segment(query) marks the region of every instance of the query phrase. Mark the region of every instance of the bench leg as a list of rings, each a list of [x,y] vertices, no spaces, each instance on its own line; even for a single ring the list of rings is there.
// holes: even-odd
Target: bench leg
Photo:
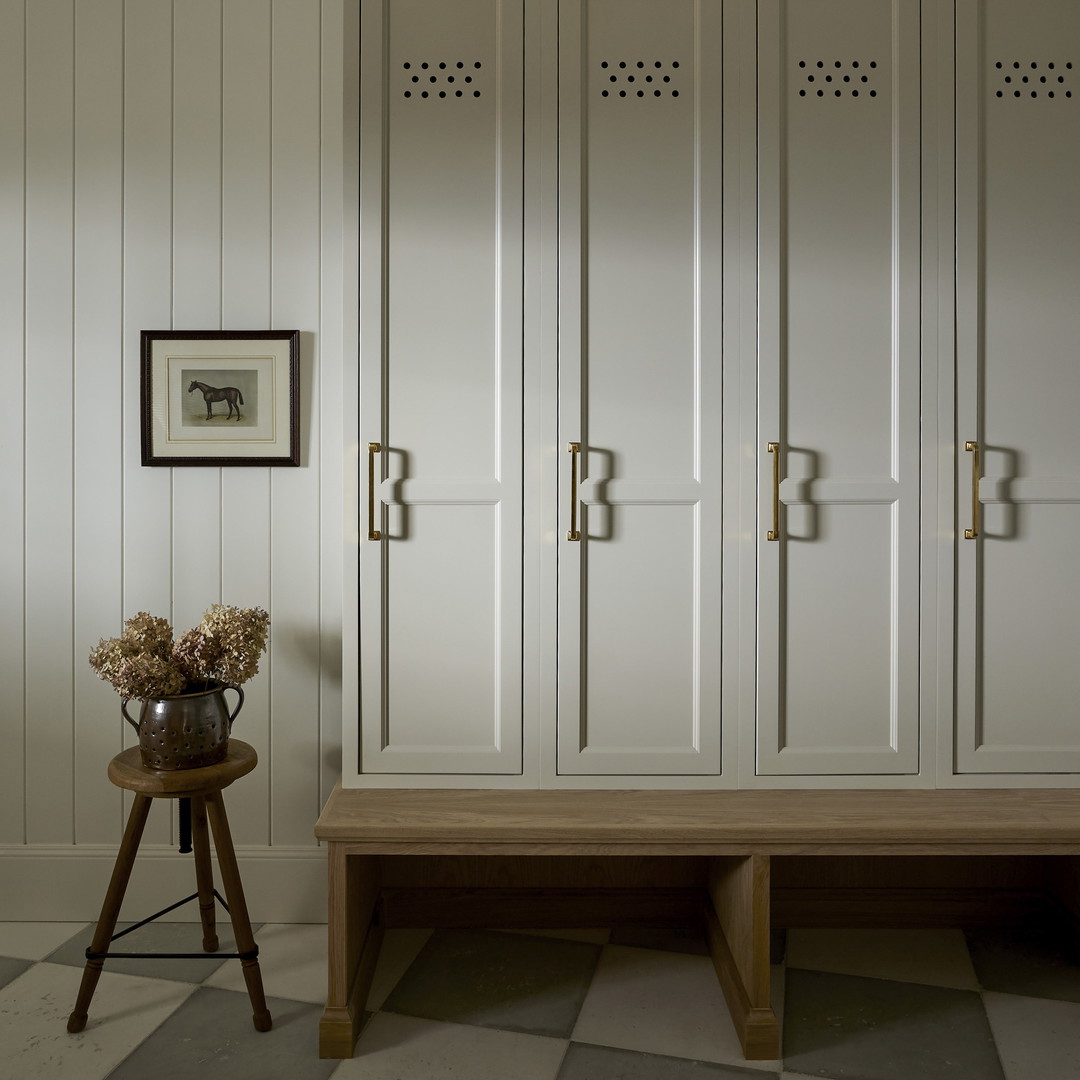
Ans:
[[[328,854],[328,985],[327,1002],[319,1024],[319,1054],[321,1058],[351,1058],[359,1035],[364,1009],[382,942],[383,930],[377,916],[379,891],[378,862],[373,856],[348,855],[343,844],[330,842]]]
[[[220,791],[205,795],[205,803],[208,813],[238,952],[243,957],[241,961],[244,978],[253,1011],[253,1024],[257,1031],[268,1031],[272,1026],[271,1016],[267,1008],[257,956],[258,950],[254,940],[226,814]]]
[[[770,959],[770,913],[769,908],[770,868],[768,855],[716,857],[710,866],[706,920],[706,934],[712,959],[745,1057],[749,1060],[774,1060],[780,1058],[780,1034],[778,1020],[771,1006]]]
[[[106,953],[109,948],[152,801],[150,797],[140,794],[135,794],[125,831],[111,877],[90,949],[93,953]],[[87,959],[74,1009],[68,1018],[67,1029],[71,1034],[81,1032],[86,1025],[89,1007],[104,964],[103,959]]]

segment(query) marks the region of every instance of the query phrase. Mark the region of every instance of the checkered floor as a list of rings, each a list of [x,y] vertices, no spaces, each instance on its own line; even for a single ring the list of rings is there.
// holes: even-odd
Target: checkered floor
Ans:
[[[25,1080],[146,1080],[350,1080],[711,1080],[765,1076],[879,1080],[1080,1080],[1080,966],[1047,939],[1001,932],[919,931],[790,931],[784,961],[774,969],[774,1000],[783,1020],[783,1061],[749,1063],[743,1059],[702,941],[693,934],[661,931],[500,932],[490,931],[390,931],[368,1003],[371,1012],[352,1061],[319,1060],[315,1036],[325,990],[325,926],[267,924],[256,929],[274,1030],[255,1033],[237,960],[108,961],[83,1034],[65,1033],[91,928],[82,924],[0,923],[0,1075]],[[125,947],[155,952],[199,949],[197,926],[157,922],[126,938]]]

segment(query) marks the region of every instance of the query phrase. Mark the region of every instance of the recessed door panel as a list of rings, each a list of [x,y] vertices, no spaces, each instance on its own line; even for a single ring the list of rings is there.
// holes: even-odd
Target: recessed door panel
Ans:
[[[590,511],[585,522],[586,560],[583,576],[587,586],[583,652],[586,657],[582,712],[588,719],[577,748],[586,762],[599,755],[649,755],[653,771],[667,772],[666,758],[693,754],[699,744],[696,699],[699,606],[695,577],[697,518],[696,506],[653,506],[629,504],[610,510]],[[610,536],[599,521],[602,516],[611,518]]]
[[[386,727],[386,750],[418,757],[423,753],[458,755],[471,751],[486,753],[498,742],[498,717],[504,704],[513,715],[517,702],[500,702],[498,595],[490,568],[496,562],[500,527],[498,506],[425,505],[408,507],[408,539],[389,541],[386,559],[386,640],[408,643],[408,648],[388,649],[384,685],[386,713],[393,719]]]
[[[721,365],[722,77],[721,4],[712,0],[562,0],[560,11],[560,449],[564,462],[561,481],[558,768],[565,774],[698,774],[719,772]],[[580,540],[567,540],[574,505],[583,515]],[[565,446],[580,443],[580,474]]]
[[[912,773],[918,769],[918,648],[920,197],[920,46],[918,5],[894,0],[766,0],[759,7],[760,331],[760,437],[758,773],[766,774]]]
[[[361,487],[373,539],[361,540],[362,772],[517,773],[521,768],[523,5],[505,0],[393,0],[362,5],[361,164],[361,434],[370,465]]]
[[[1020,751],[1029,758],[1040,748],[1043,771],[1063,772],[1062,754],[1075,761],[1080,755],[1080,729],[1075,678],[1070,677],[1076,666],[1076,649],[1080,636],[1080,581],[1067,570],[1074,564],[1080,519],[1080,503],[1056,504],[1037,503],[1008,507],[998,530],[990,510],[1006,510],[1003,504],[987,506],[981,571],[984,583],[980,601],[982,654],[994,662],[981,664],[978,686],[978,745],[985,750]]]
[[[1080,273],[1080,216],[1076,212],[1076,178],[1080,165],[1080,8],[1066,0],[1037,0],[1020,6],[997,0],[963,0],[958,6],[957,106],[958,432],[957,770],[976,773],[1060,773],[1080,770],[1080,714],[1073,675],[1077,630],[1076,539],[1080,522],[1080,365],[1077,361],[1080,315],[1075,293]]]
[[[890,752],[895,741],[890,674],[893,666],[893,645],[889,622],[880,615],[893,604],[890,556],[894,541],[894,507],[887,505],[837,505],[788,507],[785,568],[783,723],[776,751],[780,755],[846,754],[861,758]]]

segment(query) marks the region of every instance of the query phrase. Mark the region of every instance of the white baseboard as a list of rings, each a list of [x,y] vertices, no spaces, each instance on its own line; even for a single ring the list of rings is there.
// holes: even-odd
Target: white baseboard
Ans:
[[[97,921],[118,850],[110,846],[0,845],[0,921]],[[326,852],[320,847],[237,847],[236,852],[251,922],[325,922],[327,917]],[[180,854],[174,846],[143,845],[139,851],[121,912],[123,921],[137,921],[195,892],[194,864],[191,854]],[[198,908],[194,902],[168,914],[171,921],[198,921]],[[224,895],[215,858],[215,884]]]

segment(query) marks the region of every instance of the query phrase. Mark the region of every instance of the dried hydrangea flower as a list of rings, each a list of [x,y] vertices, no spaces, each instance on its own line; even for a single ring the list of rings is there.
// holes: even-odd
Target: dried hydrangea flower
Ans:
[[[204,681],[210,677],[220,657],[220,646],[196,628],[186,632],[172,647],[171,656],[172,662],[181,672],[188,682]]]
[[[145,699],[166,697],[180,693],[183,689],[185,680],[177,668],[159,656],[142,654],[125,659],[121,665],[114,683],[118,692],[125,698]]]
[[[257,674],[259,656],[265,649],[269,626],[269,614],[260,608],[241,609],[233,606],[214,604],[205,614],[202,622],[197,630],[217,647],[218,653],[212,667],[205,673],[210,677],[229,683],[238,684],[245,682]]]
[[[113,683],[114,687],[122,665],[132,654],[132,650],[125,641],[115,638],[107,639],[101,639],[89,654],[89,663],[99,678]]]
[[[173,643],[173,630],[168,620],[153,616],[145,612],[139,612],[125,622],[122,637],[123,641],[132,646],[134,652],[156,655],[164,659],[169,658]]]
[[[237,685],[257,674],[259,656],[265,649],[269,626],[269,613],[259,608],[244,609],[215,604],[204,615],[203,622],[174,643],[172,627],[167,620],[141,612],[126,621],[121,638],[103,639],[90,651],[89,663],[100,678],[111,683],[121,697],[139,699],[160,698],[201,689],[197,684],[217,680]]]

